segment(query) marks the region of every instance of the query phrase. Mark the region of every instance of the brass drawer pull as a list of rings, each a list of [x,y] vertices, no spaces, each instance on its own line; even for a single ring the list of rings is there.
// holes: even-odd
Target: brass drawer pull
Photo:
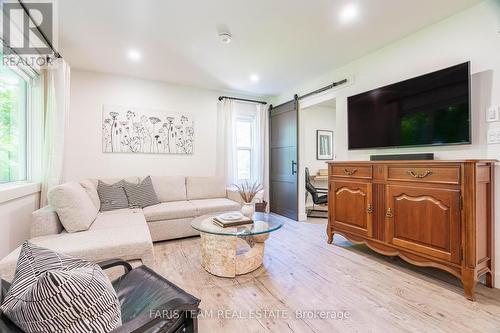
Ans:
[[[414,178],[421,179],[426,177],[432,174],[432,171],[428,170],[421,174],[418,174],[411,170],[408,170],[407,173]]]
[[[359,170],[357,169],[353,169],[351,170],[344,168],[344,170],[343,170],[345,174],[350,176],[354,174]]]
[[[372,214],[373,212],[373,208],[372,204],[368,204],[367,208],[367,212],[368,214]]]
[[[386,212],[386,216],[387,218],[391,218],[393,217],[393,213],[391,208],[388,208]]]

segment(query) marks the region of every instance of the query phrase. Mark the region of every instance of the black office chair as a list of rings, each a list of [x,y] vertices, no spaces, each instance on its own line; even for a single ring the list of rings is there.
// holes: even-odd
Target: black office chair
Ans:
[[[146,266],[142,266],[132,269],[131,265],[125,261],[118,259],[98,263],[102,269],[106,269],[117,266],[123,266],[126,272],[117,279],[111,282],[121,303],[122,326],[112,331],[112,333],[135,333],[144,332],[167,333],[181,332],[198,333],[197,317],[200,300],[181,289]],[[11,322],[7,317],[0,313],[0,333],[22,333],[24,332]],[[0,279],[0,305],[11,286],[8,282]]]
[[[318,188],[313,185],[310,180],[310,175],[309,170],[306,166],[305,171],[305,179],[306,189],[309,194],[311,194],[313,203],[313,209],[308,211],[307,215],[311,217],[328,218],[328,215],[321,215],[313,216],[309,214],[315,212],[320,212],[325,213],[325,210],[319,210],[315,209],[315,205],[326,205],[328,201],[328,189],[324,188]]]

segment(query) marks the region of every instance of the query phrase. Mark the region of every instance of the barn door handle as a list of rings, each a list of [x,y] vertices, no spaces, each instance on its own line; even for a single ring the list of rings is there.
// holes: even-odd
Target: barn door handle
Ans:
[[[386,216],[387,218],[391,218],[393,217],[393,213],[391,208],[388,208],[386,212]]]
[[[358,169],[354,169],[350,170],[346,168],[343,169],[345,170],[343,170],[345,174],[350,176],[351,175],[352,175],[358,171]]]
[[[432,171],[428,170],[423,173],[419,174],[418,174],[411,170],[408,170],[407,173],[414,178],[421,179],[426,177],[432,174]]]
[[[291,171],[292,175],[295,175],[297,173],[296,168],[297,164],[296,162],[292,160],[291,167]]]

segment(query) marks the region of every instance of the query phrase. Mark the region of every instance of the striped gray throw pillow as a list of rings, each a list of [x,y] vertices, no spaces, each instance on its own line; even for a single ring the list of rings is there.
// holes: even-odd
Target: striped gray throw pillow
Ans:
[[[77,332],[88,332],[105,333],[110,332],[121,325],[121,317],[120,302],[109,280],[100,267],[87,261],[60,254],[50,250],[25,242],[22,247],[13,281],[0,309],[9,319],[25,332],[29,333],[52,332],[64,333]]]
[[[150,176],[146,176],[139,184],[135,184],[124,181],[123,180],[124,188],[128,199],[129,207],[142,208],[153,205],[158,204],[159,202],[158,198],[153,186],[152,181]]]
[[[99,180],[98,183],[97,190],[100,201],[101,202],[100,211],[109,211],[118,209],[129,208],[129,203],[124,188],[125,181],[123,180],[111,185],[109,185]]]

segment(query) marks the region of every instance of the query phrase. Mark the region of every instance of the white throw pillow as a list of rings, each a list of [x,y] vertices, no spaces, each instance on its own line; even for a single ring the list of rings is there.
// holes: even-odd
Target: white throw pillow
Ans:
[[[55,187],[50,190],[48,194],[49,203],[56,211],[62,224],[67,232],[74,232],[88,230],[98,214],[98,208],[96,207],[87,193],[80,184],[74,182],[70,182]]]
[[[80,185],[82,186],[89,196],[96,207],[99,209],[101,204],[100,201],[97,191],[96,185],[90,180],[89,179],[85,179],[85,180],[80,181]]]

